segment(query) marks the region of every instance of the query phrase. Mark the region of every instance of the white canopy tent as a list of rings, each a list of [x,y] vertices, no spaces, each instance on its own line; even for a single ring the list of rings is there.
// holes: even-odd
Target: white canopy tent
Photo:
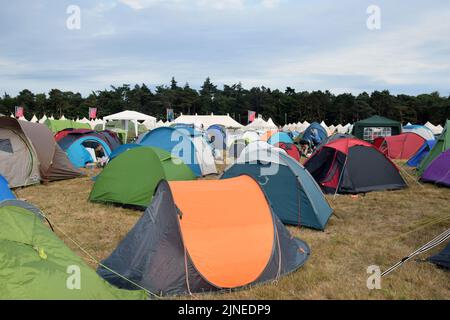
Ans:
[[[244,130],[273,130],[278,129],[276,125],[275,125],[272,120],[272,124],[263,120],[264,119],[257,117],[253,122],[246,126],[245,126]]]
[[[145,121],[153,122],[155,126],[156,124],[156,118],[151,116],[134,111],[127,110],[122,112],[104,117],[103,120],[103,130],[105,130],[106,124],[109,121],[124,121],[125,123],[125,131],[129,132],[128,131],[130,122],[134,124],[136,137],[137,135],[138,137],[138,125],[139,125],[138,121],[147,122]]]
[[[192,124],[199,127],[203,127],[206,131],[210,126],[215,125],[221,125],[227,128],[242,128],[243,126],[232,118],[231,118],[229,114],[225,115],[214,115],[213,113],[210,115],[180,115],[176,120],[175,118],[174,123]]]
[[[44,114],[42,118],[38,121],[40,124],[44,124],[47,119],[48,119],[46,115]]]

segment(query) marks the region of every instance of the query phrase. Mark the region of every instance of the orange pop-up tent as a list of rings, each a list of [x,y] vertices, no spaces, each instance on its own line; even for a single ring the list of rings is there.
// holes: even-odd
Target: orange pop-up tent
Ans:
[[[165,294],[186,294],[237,288],[276,279],[281,275],[294,271],[305,263],[309,255],[309,247],[301,240],[291,237],[288,231],[272,212],[263,192],[258,183],[247,175],[227,180],[160,182],[151,204],[132,230],[103,264],[115,272],[100,267],[98,273],[111,283],[121,288],[134,289],[134,285],[116,274],[117,273],[153,292]]]

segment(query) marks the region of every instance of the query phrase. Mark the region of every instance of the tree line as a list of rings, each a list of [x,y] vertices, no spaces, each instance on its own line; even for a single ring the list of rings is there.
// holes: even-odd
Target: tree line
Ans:
[[[88,117],[88,109],[95,106],[98,110],[98,118],[125,110],[135,110],[165,120],[167,109],[173,109],[176,116],[182,114],[228,114],[242,124],[247,124],[247,111],[251,110],[266,117],[270,117],[279,125],[301,121],[325,121],[328,125],[351,123],[375,115],[380,115],[406,123],[425,123],[429,121],[434,124],[444,124],[446,119],[450,118],[450,96],[442,96],[437,92],[414,96],[402,94],[393,95],[387,90],[369,93],[364,92],[356,96],[350,93],[334,94],[328,91],[297,91],[289,86],[283,91],[277,89],[273,90],[264,86],[245,89],[241,83],[226,85],[219,89],[208,77],[199,90],[191,88],[187,83],[181,87],[173,77],[170,84],[157,86],[153,92],[146,84],[132,86],[128,84],[99,91],[92,92],[85,98],[79,93],[54,89],[47,93],[34,93],[27,89],[22,90],[17,96],[11,96],[6,93],[0,98],[0,113],[7,115],[14,112],[14,106],[23,106],[26,118],[30,118],[34,114],[39,117],[52,115],[57,118],[63,115],[67,118]]]

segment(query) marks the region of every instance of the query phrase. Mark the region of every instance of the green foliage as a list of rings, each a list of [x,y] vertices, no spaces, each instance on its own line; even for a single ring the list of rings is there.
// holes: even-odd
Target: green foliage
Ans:
[[[53,88],[48,94],[42,93],[35,94],[27,89],[22,90],[15,98],[5,93],[0,99],[0,113],[7,115],[14,112],[14,106],[25,106],[25,117],[30,118],[35,113],[39,118],[43,115],[59,117],[64,114],[66,118],[87,117],[89,107],[97,107],[99,117],[126,110],[135,110],[161,119],[165,118],[167,108],[174,108],[175,115],[184,114],[228,114],[245,125],[248,110],[252,110],[267,117],[272,117],[277,124],[281,124],[303,121],[324,121],[328,124],[355,122],[373,115],[379,115],[403,122],[422,123],[429,121],[435,124],[443,124],[450,115],[450,97],[443,97],[436,92],[414,96],[401,94],[396,96],[387,91],[376,91],[370,94],[365,92],[356,96],[347,93],[335,95],[327,91],[298,92],[288,86],[285,91],[272,90],[263,86],[244,89],[241,83],[230,85],[224,85],[221,90],[208,77],[199,90],[192,89],[188,83],[181,87],[173,77],[170,84],[157,86],[153,93],[145,84],[132,86],[128,84],[100,91],[92,92],[86,97],[82,97],[80,93],[66,92]]]

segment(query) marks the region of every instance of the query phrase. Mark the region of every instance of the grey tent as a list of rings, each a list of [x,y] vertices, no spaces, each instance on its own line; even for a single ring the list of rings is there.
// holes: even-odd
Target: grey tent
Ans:
[[[51,181],[62,180],[77,177],[81,175],[80,171],[73,167],[66,155],[56,143],[50,130],[45,126],[41,124],[27,122],[8,117],[0,117],[0,172],[8,181],[11,188],[29,185],[42,181]]]

